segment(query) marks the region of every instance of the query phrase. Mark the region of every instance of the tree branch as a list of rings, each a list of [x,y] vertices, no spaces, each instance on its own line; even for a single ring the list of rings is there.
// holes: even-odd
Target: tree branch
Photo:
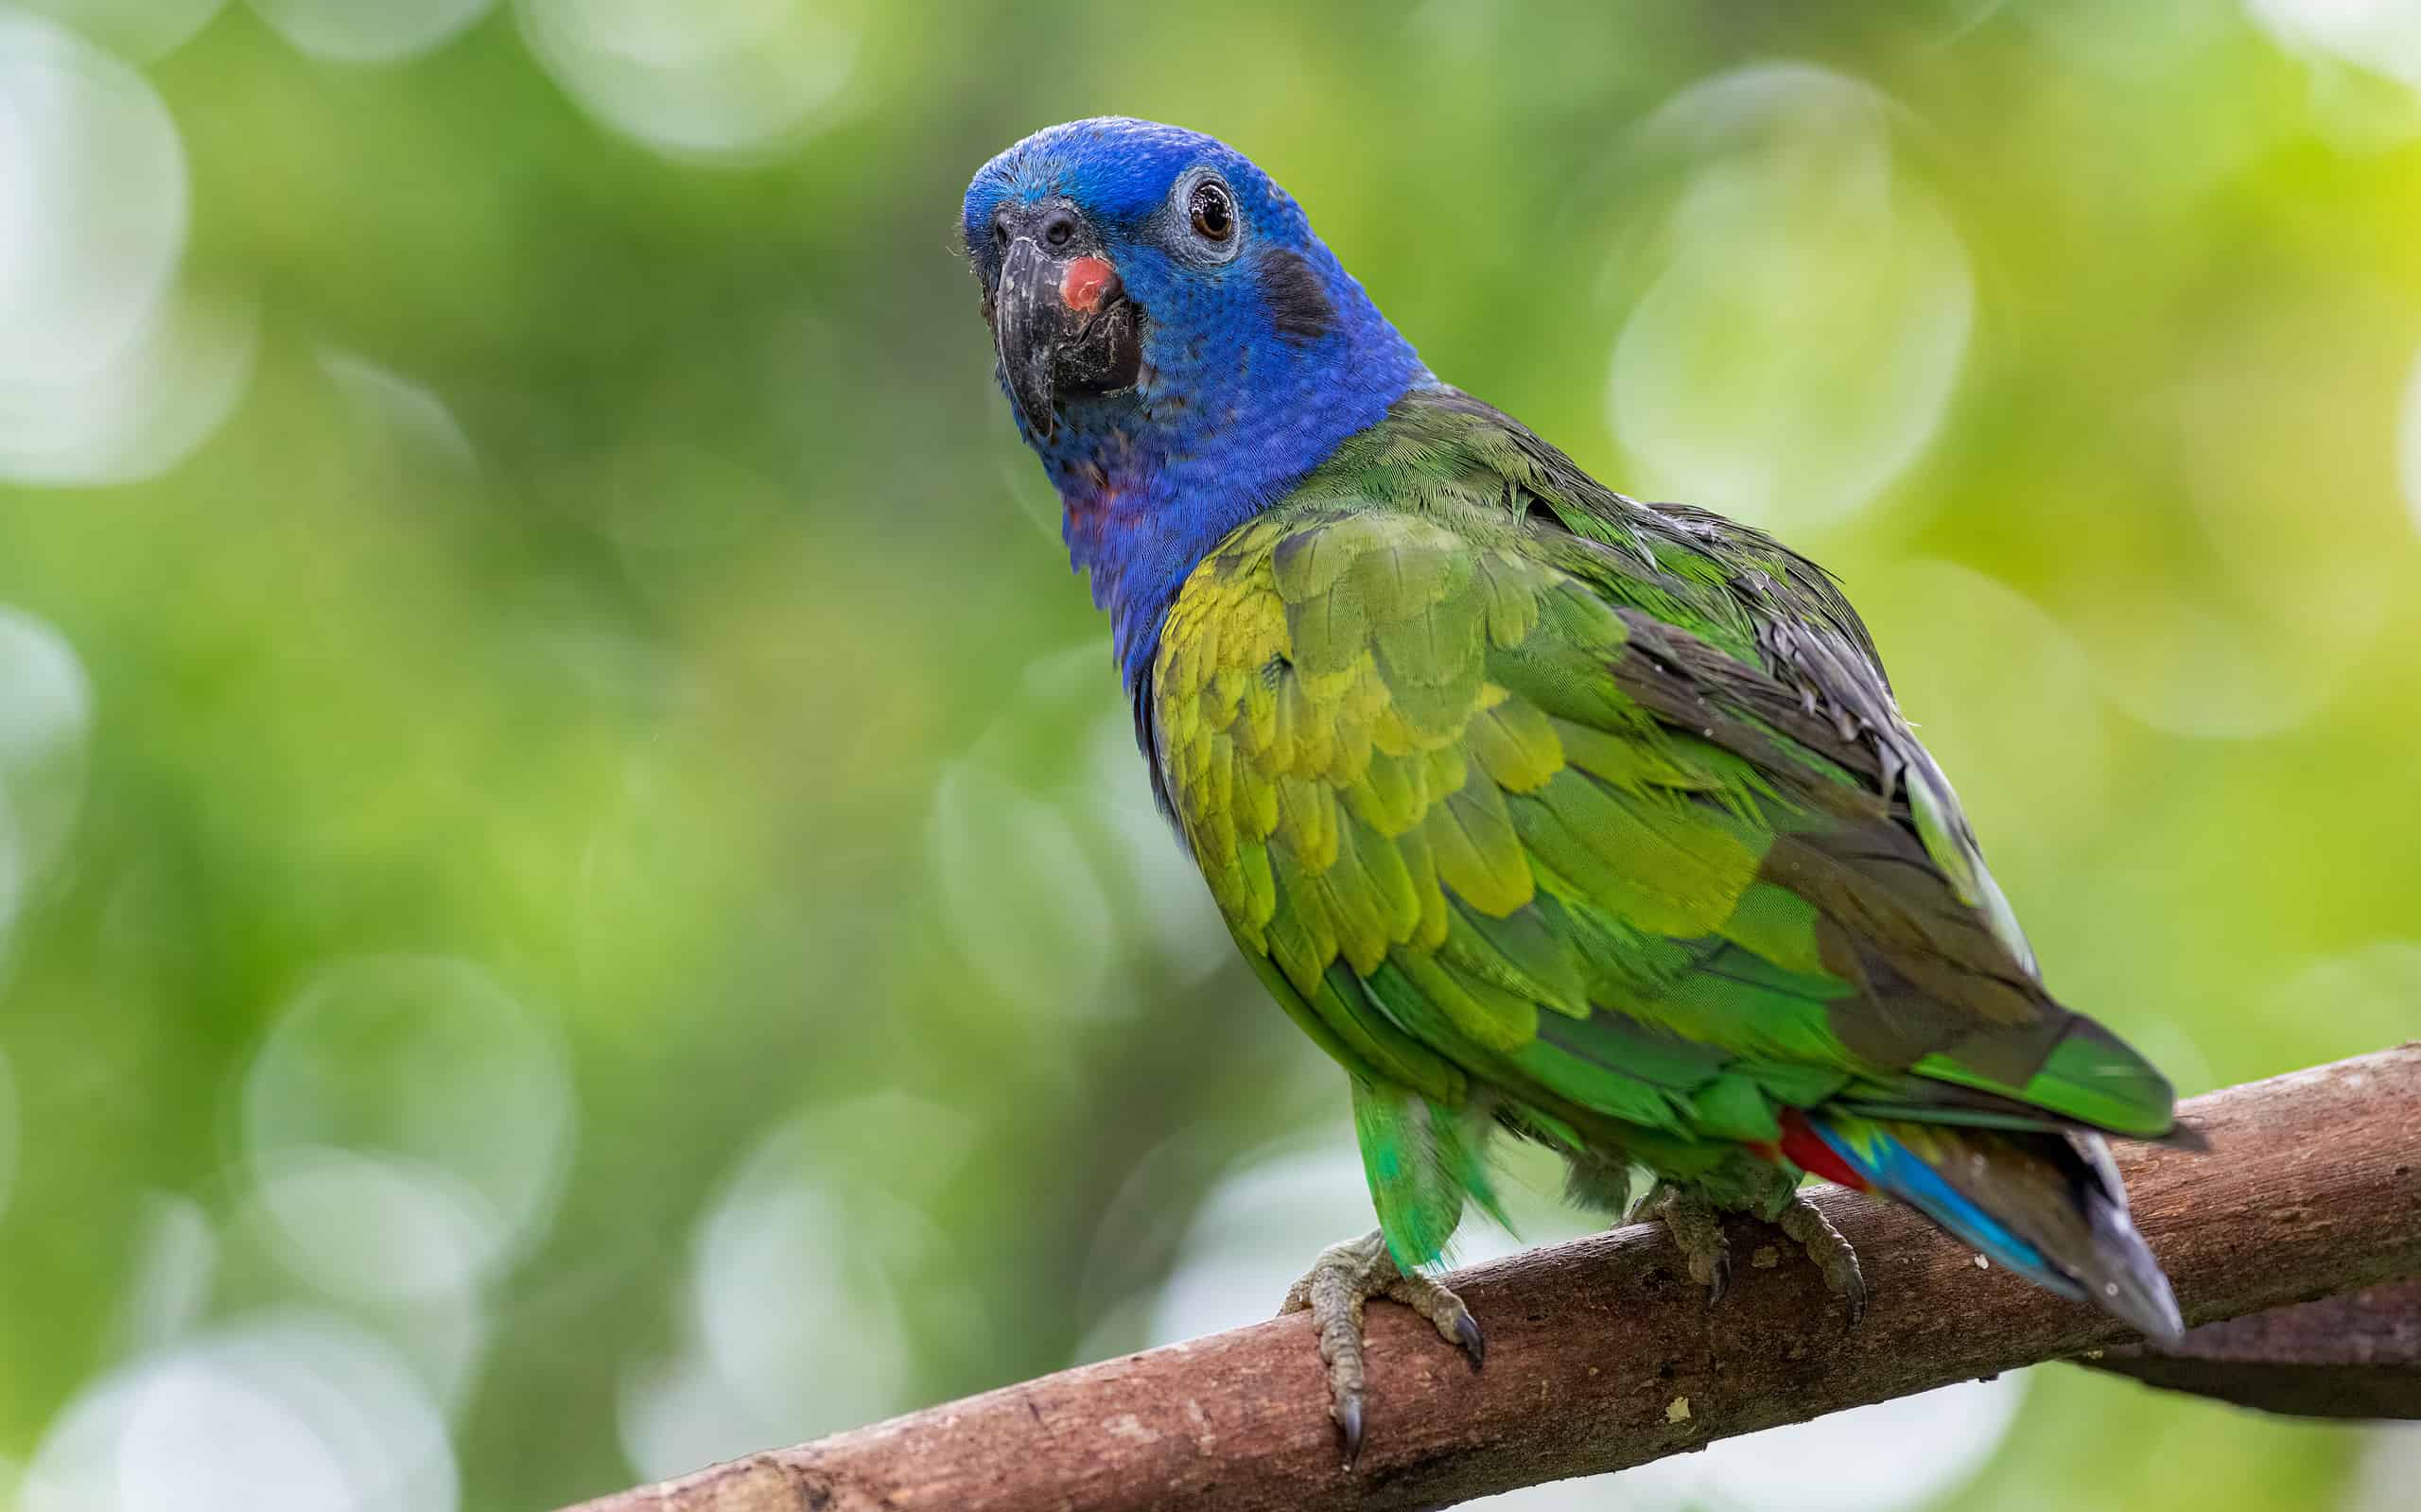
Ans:
[[[2394,1282],[2197,1328],[2173,1349],[2137,1344],[2094,1352],[2080,1363],[2165,1387],[2278,1413],[2311,1416],[2421,1419],[2421,1278]]]
[[[1454,1282],[1489,1334],[1487,1368],[1475,1374],[1423,1322],[1385,1302],[1371,1306],[1367,1444],[1358,1469],[1342,1467],[1309,1320],[1299,1314],[1075,1369],[587,1503],[580,1512],[977,1512],[1424,1508],[1552,1479],[1619,1469],[1729,1436],[2122,1343],[2124,1328],[1979,1262],[1909,1212],[1828,1188],[1815,1199],[1859,1249],[1874,1301],[1855,1330],[1818,1277],[1773,1231],[1744,1222],[1732,1230],[1738,1263],[1729,1294],[1710,1310],[1660,1229],[1637,1225],[1463,1272]],[[2183,1111],[2209,1138],[2209,1154],[2134,1145],[2121,1154],[2138,1224],[2165,1263],[2189,1323],[2204,1324],[2421,1274],[2421,1043],[2197,1098]]]

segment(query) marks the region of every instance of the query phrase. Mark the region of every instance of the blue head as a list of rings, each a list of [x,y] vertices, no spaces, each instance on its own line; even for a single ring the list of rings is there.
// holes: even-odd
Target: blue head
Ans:
[[[995,337],[999,377],[1020,429],[1064,500],[1065,533],[1074,565],[1090,572],[1095,602],[1111,612],[1118,661],[1131,687],[1147,670],[1162,617],[1185,577],[1224,535],[1278,499],[1350,436],[1376,423],[1411,386],[1435,380],[1314,232],[1294,200],[1240,153],[1201,133],[1124,118],[1095,118],[1041,130],[1000,154],[975,176],[965,200],[963,227]]]

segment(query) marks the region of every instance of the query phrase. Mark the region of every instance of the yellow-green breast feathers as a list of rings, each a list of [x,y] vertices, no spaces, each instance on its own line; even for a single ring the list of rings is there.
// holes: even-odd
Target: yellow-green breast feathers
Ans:
[[[1396,1131],[1372,1158],[1372,1187],[1402,1260],[1432,1259],[1467,1190],[1488,1201],[1472,1121],[1497,1117],[1576,1154],[1698,1174],[1775,1137],[1777,1109],[1833,1102],[2022,1128],[2074,1121],[2155,1135],[2168,1127],[2168,1087],[2124,1047],[2047,998],[1948,791],[1900,723],[1880,677],[1819,697],[1826,655],[1869,668],[1862,630],[1813,570],[1748,531],[1717,542],[1687,516],[1635,514],[1523,433],[1442,403],[1364,437],[1281,504],[1233,531],[1191,575],[1165,620],[1147,697],[1162,787],[1236,940],[1299,1024],[1353,1075],[1363,1133]],[[1774,662],[1776,627],[1800,635],[1805,660]],[[1391,1195],[1378,1167],[1391,1149],[1413,1174]],[[1760,623],[1760,592],[1787,617]]]

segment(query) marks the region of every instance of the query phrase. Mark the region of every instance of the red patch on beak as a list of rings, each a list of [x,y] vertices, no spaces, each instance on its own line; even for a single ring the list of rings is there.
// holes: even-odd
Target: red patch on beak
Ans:
[[[1063,303],[1071,309],[1086,312],[1097,311],[1106,295],[1118,287],[1118,276],[1115,269],[1106,260],[1093,256],[1081,256],[1071,261],[1065,270],[1060,290]]]

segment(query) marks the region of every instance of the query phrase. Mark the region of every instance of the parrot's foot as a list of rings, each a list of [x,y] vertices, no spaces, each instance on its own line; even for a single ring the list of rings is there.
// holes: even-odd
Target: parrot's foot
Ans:
[[[1332,1398],[1332,1416],[1343,1436],[1349,1466],[1357,1457],[1362,1439],[1365,1373],[1363,1317],[1366,1300],[1382,1296],[1407,1306],[1431,1322],[1445,1340],[1466,1350],[1475,1370],[1484,1361],[1484,1340],[1478,1326],[1458,1296],[1435,1280],[1399,1269],[1380,1232],[1375,1230],[1366,1237],[1334,1244],[1320,1253],[1308,1272],[1291,1287],[1281,1306],[1280,1314],[1309,1310],[1318,1330],[1319,1352],[1326,1366]]]
[[[1723,1295],[1731,1276],[1729,1246],[1721,1227],[1718,1206],[1702,1193],[1662,1180],[1630,1210],[1630,1223],[1661,1221],[1682,1254],[1691,1278],[1708,1289],[1710,1306]],[[1819,1268],[1831,1291],[1844,1299],[1851,1326],[1861,1321],[1870,1296],[1855,1249],[1805,1196],[1794,1190],[1774,1222]]]
[[[1855,1327],[1868,1308],[1869,1293],[1855,1251],[1851,1244],[1806,1196],[1796,1191],[1776,1221],[1785,1235],[1795,1241],[1820,1271],[1831,1292],[1844,1299],[1850,1326]]]
[[[1704,1195],[1667,1181],[1660,1181],[1630,1209],[1629,1223],[1661,1222],[1681,1250],[1690,1278],[1707,1289],[1710,1306],[1721,1298],[1728,1287],[1731,1272],[1729,1246],[1721,1226],[1718,1208]]]

